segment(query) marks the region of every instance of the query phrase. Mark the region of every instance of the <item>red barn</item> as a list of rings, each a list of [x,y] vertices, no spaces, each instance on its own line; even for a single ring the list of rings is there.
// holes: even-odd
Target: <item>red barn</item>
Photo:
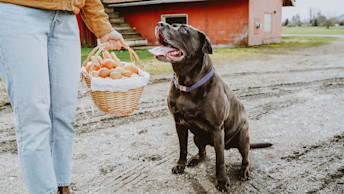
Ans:
[[[157,45],[154,33],[154,29],[158,21],[164,21],[170,23],[185,23],[193,26],[206,33],[211,40],[213,45],[222,46],[246,46],[257,45],[267,43],[279,43],[281,39],[282,25],[281,27],[282,13],[282,6],[293,6],[293,0],[144,0],[102,0],[106,7],[114,9],[130,26],[135,28],[136,32],[140,33],[141,37],[147,40],[149,45]]]

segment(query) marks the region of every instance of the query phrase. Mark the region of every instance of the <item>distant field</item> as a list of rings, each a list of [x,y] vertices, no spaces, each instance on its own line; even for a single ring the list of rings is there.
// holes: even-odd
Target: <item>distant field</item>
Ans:
[[[216,49],[211,57],[216,64],[218,60],[219,61],[230,60],[232,61],[237,60],[244,60],[253,59],[257,57],[270,55],[283,54],[289,51],[307,48],[319,46],[332,43],[338,39],[334,37],[306,37],[308,36],[298,37],[282,37],[282,42],[280,43],[266,44],[255,46],[239,48],[238,47],[230,48],[226,48]]]
[[[283,27],[282,30],[282,34],[312,34],[331,35],[344,35],[344,26],[339,26],[337,27],[331,27],[328,29],[325,27]]]

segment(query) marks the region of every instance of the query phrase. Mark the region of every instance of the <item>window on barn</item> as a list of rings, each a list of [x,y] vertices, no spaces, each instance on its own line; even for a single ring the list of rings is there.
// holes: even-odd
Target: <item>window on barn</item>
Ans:
[[[167,15],[161,15],[161,20],[164,22],[171,24],[176,23],[183,24],[187,24],[188,22],[188,15],[186,14],[169,14]]]
[[[265,13],[264,16],[264,32],[269,33],[273,32],[272,31],[272,14],[270,13]]]

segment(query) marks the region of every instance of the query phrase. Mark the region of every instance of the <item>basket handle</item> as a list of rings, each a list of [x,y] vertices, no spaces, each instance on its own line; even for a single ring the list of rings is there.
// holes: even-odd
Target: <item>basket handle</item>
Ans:
[[[144,66],[143,66],[141,61],[137,54],[133,49],[128,46],[129,47],[123,47],[127,49],[130,55],[131,61],[134,62],[135,62],[136,59],[136,62],[140,65],[140,69],[143,70],[144,70]],[[133,58],[135,57],[135,59]],[[134,54],[134,57],[133,56]]]
[[[87,67],[86,66],[91,57],[91,55],[92,57],[97,50],[99,51],[97,53],[96,56],[99,56],[99,53],[103,50],[104,50],[108,43],[102,43],[104,44],[100,44],[93,49],[89,54],[88,56],[83,63],[83,66]]]
[[[83,66],[87,67],[86,66],[92,55],[93,56],[95,52],[96,53],[95,56],[99,56],[100,52],[101,52],[105,49],[108,44],[109,43],[103,43],[101,44],[100,44],[91,51],[86,59],[83,63]],[[143,66],[141,61],[139,57],[138,56],[135,51],[128,46],[129,47],[122,47],[126,49],[127,49],[130,55],[131,61],[134,62],[135,62],[136,59],[136,62],[140,65],[140,69],[143,70],[144,70],[144,66]],[[91,69],[93,70],[93,67],[94,65],[92,61],[92,65]]]

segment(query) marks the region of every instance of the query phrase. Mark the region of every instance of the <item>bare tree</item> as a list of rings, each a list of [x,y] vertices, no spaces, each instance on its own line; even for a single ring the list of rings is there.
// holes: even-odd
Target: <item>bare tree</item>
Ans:
[[[334,26],[336,23],[336,18],[334,17],[327,19],[324,21],[324,27],[325,25],[328,30],[330,26]]]
[[[311,7],[309,10],[310,22],[312,26],[318,26],[317,15],[318,17],[319,10],[315,7]]]
[[[302,24],[300,17],[300,16],[301,15],[297,14],[296,15],[292,17],[290,26],[301,26]]]
[[[326,26],[326,20],[327,20],[326,16],[322,15],[320,11],[319,11],[317,15],[317,20],[318,26]]]

